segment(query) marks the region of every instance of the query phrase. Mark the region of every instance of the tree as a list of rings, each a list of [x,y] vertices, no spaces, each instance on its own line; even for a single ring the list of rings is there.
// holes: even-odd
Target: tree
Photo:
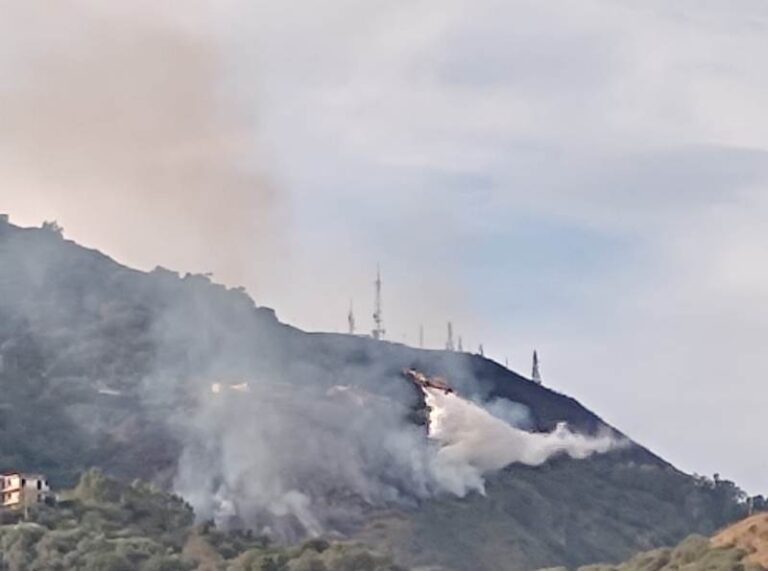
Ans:
[[[42,225],[42,230],[50,232],[60,237],[64,236],[63,235],[63,227],[59,225],[57,221],[44,221]]]

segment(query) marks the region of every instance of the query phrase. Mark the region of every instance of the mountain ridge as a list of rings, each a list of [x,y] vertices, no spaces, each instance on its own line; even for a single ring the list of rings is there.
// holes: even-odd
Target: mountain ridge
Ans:
[[[320,394],[337,386],[352,386],[378,397],[395,399],[417,410],[423,407],[423,395],[399,374],[404,367],[414,367],[446,377],[460,395],[486,400],[500,398],[528,407],[531,431],[550,431],[562,420],[581,433],[594,434],[604,426],[622,434],[574,399],[534,383],[492,361],[476,355],[417,349],[395,343],[331,333],[308,333],[280,322],[271,309],[258,307],[242,288],[226,288],[199,274],[182,276],[161,267],[147,273],[125,267],[97,250],[86,249],[62,237],[56,230],[23,228],[0,222],[0,385],[4,389],[0,398],[0,437],[13,444],[0,450],[0,464],[47,472],[55,483],[72,484],[83,470],[93,464],[125,478],[143,478],[171,487],[177,474],[181,449],[178,419],[201,398],[210,398],[211,383],[222,380],[277,383]],[[710,533],[740,510],[737,501],[722,501],[716,493],[635,442],[628,448],[588,460],[555,459],[539,469],[513,465],[488,479],[488,492],[461,499],[443,496],[406,505],[368,507],[353,536],[390,549],[407,565],[441,564],[458,569],[498,569],[502,561],[513,569],[529,569],[551,564],[579,564],[599,560],[621,560],[637,549],[675,542],[692,532]],[[486,529],[491,548],[463,541],[469,529]]]

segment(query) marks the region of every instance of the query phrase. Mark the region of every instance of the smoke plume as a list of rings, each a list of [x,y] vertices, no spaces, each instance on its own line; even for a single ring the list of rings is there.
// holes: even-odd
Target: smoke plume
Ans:
[[[495,416],[481,406],[453,394],[447,394],[437,389],[425,388],[426,402],[430,410],[430,423],[429,436],[441,444],[435,459],[435,475],[443,489],[461,497],[471,490],[484,491],[484,475],[501,469],[511,464],[519,463],[531,466],[539,466],[557,454],[566,454],[573,458],[582,459],[596,453],[603,453],[626,444],[607,432],[594,437],[573,433],[561,422],[552,433],[531,433],[516,427]]]
[[[147,270],[159,264],[187,271],[216,273],[218,279],[235,284],[247,284],[259,294],[282,265],[284,220],[282,199],[266,171],[264,154],[252,108],[255,89],[228,89],[231,65],[226,22],[233,16],[228,2],[153,2],[107,3],[88,0],[4,2],[0,25],[0,64],[4,72],[0,87],[0,175],[3,181],[0,199],[16,221],[39,224],[41,217],[60,221],[71,238],[100,247],[127,264]]]
[[[419,427],[405,422],[408,408],[402,403],[345,387],[327,391],[296,385],[263,384],[241,391],[229,388],[205,396],[194,419],[184,427],[187,444],[180,461],[175,489],[192,503],[202,517],[212,517],[225,524],[246,524],[286,538],[317,534],[328,528],[342,531],[362,515],[361,506],[401,502],[431,495],[437,491],[431,472],[429,445]]]
[[[286,539],[335,531],[343,533],[356,525],[371,507],[395,504],[410,505],[426,498],[449,494],[462,497],[472,492],[485,493],[485,476],[514,463],[536,466],[561,453],[579,459],[624,445],[609,433],[591,437],[574,433],[562,425],[550,434],[531,433],[508,423],[482,407],[459,396],[432,389],[423,389],[429,417],[428,430],[408,420],[414,402],[403,394],[384,396],[351,385],[336,385],[324,390],[314,385],[261,383],[255,386],[224,383],[201,397],[198,414],[184,426],[186,447],[180,461],[175,489],[192,503],[201,517],[211,517],[225,525],[247,525]]]

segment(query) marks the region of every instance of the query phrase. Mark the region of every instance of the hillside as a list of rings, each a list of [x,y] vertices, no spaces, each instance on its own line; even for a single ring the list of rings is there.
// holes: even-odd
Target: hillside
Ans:
[[[692,535],[674,548],[661,548],[637,554],[629,560],[623,563],[614,565],[606,564],[589,565],[580,567],[575,571],[676,571],[680,570],[691,571],[764,571],[764,568],[749,562],[745,551],[731,547],[713,547],[709,539],[699,535]],[[540,570],[543,571],[567,571],[567,569],[559,567]]]
[[[761,566],[768,570],[768,513],[759,513],[736,523],[717,533],[712,539],[712,544],[716,547],[724,548],[735,547],[747,553],[745,561],[747,563]]]
[[[625,563],[613,565],[605,564],[590,565],[579,567],[576,571],[673,571],[683,569],[687,571],[765,571],[768,567],[768,514],[762,513],[744,519],[725,528],[709,538],[698,535],[692,535],[676,546],[661,548],[637,554]],[[564,568],[559,567],[540,571],[568,571]]]
[[[56,486],[69,486],[90,465],[125,478],[142,478],[182,493],[203,517],[227,517],[231,523],[268,529],[283,538],[296,538],[308,532],[353,537],[394,552],[399,562],[408,565],[440,565],[458,570],[525,569],[562,564],[572,566],[594,561],[619,561],[640,549],[675,543],[692,532],[708,534],[743,513],[738,489],[728,483],[691,478],[638,444],[585,460],[557,458],[538,468],[515,465],[487,478],[485,495],[470,491],[462,499],[435,488],[424,466],[423,396],[399,372],[410,366],[447,377],[460,396],[511,407],[530,431],[550,431],[562,420],[584,435],[610,429],[598,416],[573,399],[536,384],[479,355],[422,350],[361,337],[305,332],[279,322],[273,311],[257,306],[241,288],[228,289],[201,275],[182,276],[160,268],[148,273],[132,270],[63,238],[55,228],[31,229],[0,222],[0,467],[44,471]]]

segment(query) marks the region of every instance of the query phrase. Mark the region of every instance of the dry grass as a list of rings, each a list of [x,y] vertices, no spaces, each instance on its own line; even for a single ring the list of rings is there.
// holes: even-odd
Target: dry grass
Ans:
[[[740,521],[726,528],[715,535],[711,541],[714,547],[722,547],[733,546],[748,552],[745,562],[757,564],[768,569],[768,513],[760,513]]]

